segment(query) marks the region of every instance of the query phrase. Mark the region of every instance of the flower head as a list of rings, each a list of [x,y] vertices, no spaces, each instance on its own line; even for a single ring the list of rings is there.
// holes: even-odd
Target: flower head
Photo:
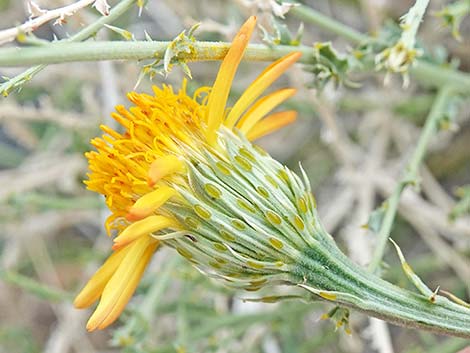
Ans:
[[[75,300],[76,307],[87,307],[99,299],[99,304],[87,324],[87,330],[102,329],[116,320],[133,294],[144,271],[158,246],[164,244],[172,247],[201,271],[237,287],[255,290],[272,283],[283,283],[306,289],[314,299],[321,299],[403,325],[470,338],[470,312],[468,305],[452,296],[448,299],[429,289],[413,272],[399,251],[404,270],[421,294],[412,293],[382,280],[350,261],[339,249],[332,238],[323,228],[317,215],[315,202],[304,174],[302,179],[249,142],[295,120],[295,112],[287,111],[269,114],[275,107],[295,93],[293,89],[282,89],[261,97],[266,88],[300,57],[300,53],[292,53],[269,66],[245,91],[231,109],[226,109],[226,103],[233,78],[255,25],[255,18],[250,18],[241,28],[225,58],[212,88],[200,88],[192,98],[186,94],[185,86],[176,94],[168,87],[154,89],[155,96],[132,93],[127,97],[136,105],[127,110],[119,105],[114,118],[125,128],[122,134],[103,125],[104,135],[92,141],[97,151],[88,153],[90,168],[88,188],[104,195],[111,214],[106,223],[107,232],[115,233],[113,253],[91,279]],[[338,325],[348,324],[348,311],[334,309],[326,316],[338,319]]]
[[[289,259],[295,252],[295,243],[306,240],[284,238],[285,230],[297,230],[300,234],[316,221],[310,211],[314,200],[298,178],[249,141],[270,133],[295,120],[296,113],[291,110],[269,114],[277,106],[295,93],[295,89],[285,88],[261,97],[266,88],[299,59],[301,53],[292,53],[271,64],[245,91],[231,109],[225,108],[232,82],[257,20],[252,16],[241,28],[228,51],[212,88],[203,87],[197,90],[192,98],[187,95],[185,85],[175,94],[170,87],[154,88],[154,95],[129,93],[128,98],[135,106],[128,109],[118,105],[113,117],[124,129],[124,133],[119,133],[106,126],[102,126],[103,136],[91,141],[97,150],[86,154],[91,172],[86,183],[89,189],[104,195],[111,214],[105,224],[108,234],[118,233],[114,240],[113,253],[85,286],[75,300],[75,305],[80,308],[87,307],[99,299],[99,303],[87,325],[87,330],[102,329],[116,320],[133,294],[145,269],[157,248],[162,244],[171,246],[200,269],[243,287],[254,289],[269,281],[282,280]]]

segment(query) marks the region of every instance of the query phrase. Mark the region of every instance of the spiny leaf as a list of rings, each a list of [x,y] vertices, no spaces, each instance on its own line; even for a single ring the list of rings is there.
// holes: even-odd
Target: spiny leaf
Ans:
[[[129,31],[123,29],[118,27],[106,24],[104,24],[104,26],[111,30],[120,35],[126,40],[131,41],[129,40],[135,41],[135,39],[134,34]]]
[[[168,74],[171,70],[173,65],[178,64],[180,65],[185,64],[185,57],[191,54],[195,51],[194,46],[195,39],[194,34],[200,24],[198,23],[193,26],[187,31],[185,30],[178,35],[168,46],[164,54],[163,63],[164,71]],[[183,66],[183,70],[191,77],[188,67]]]
[[[408,263],[407,263],[401,250],[397,243],[390,238],[390,240],[394,246],[396,250],[400,260],[404,273],[413,284],[417,288],[419,292],[428,297],[431,302],[435,302],[435,298],[437,293],[432,291],[420,278],[412,269]]]
[[[275,19],[272,19],[272,26],[274,29],[274,34],[270,34],[262,25],[260,27],[263,33],[263,37],[262,40],[270,46],[281,45],[287,45],[296,46],[300,45],[304,27],[302,23],[300,24],[296,34],[294,35],[290,32],[286,24]]]
[[[30,19],[41,16],[42,15],[46,13],[47,11],[41,8],[40,7],[35,1],[30,0],[30,1],[27,2],[27,9],[30,14]]]
[[[274,15],[283,19],[284,19],[284,15],[288,13],[292,7],[299,6],[301,4],[297,4],[288,2],[281,2],[271,1],[270,3],[272,11]]]
[[[145,3],[145,0],[137,0],[137,5],[139,9],[139,11],[138,16],[140,17],[142,13],[143,8]]]
[[[162,58],[158,58],[149,64],[145,65],[142,69],[140,73],[135,86],[134,89],[138,86],[144,77],[147,76],[152,80],[157,75],[167,76],[171,71],[174,65],[179,65],[185,74],[190,78],[192,78],[191,72],[185,58],[194,52],[194,43],[196,40],[194,33],[200,25],[199,23],[193,26],[188,30],[182,32],[170,43],[165,51],[162,63]],[[153,41],[149,34],[145,31],[146,41]]]
[[[338,307],[340,306],[336,306],[328,312],[322,315],[320,319],[323,320],[331,320],[335,323],[335,327],[336,331],[338,328],[343,327],[345,332],[349,335],[351,334],[351,330],[349,324],[349,318],[350,314],[349,309]]]
[[[470,14],[470,0],[459,0],[461,1],[456,1],[444,7],[440,11],[435,14],[435,16],[441,19],[444,26],[451,27],[451,32],[454,38],[459,41],[463,41],[460,32],[460,26],[463,20],[466,16]]]
[[[456,303],[470,309],[470,304],[459,298],[453,294],[447,291],[441,289],[440,292],[441,293],[443,294],[451,300]]]
[[[93,3],[93,7],[94,7],[104,16],[108,16],[109,14],[110,5],[107,2],[107,0],[97,0]]]
[[[306,64],[306,70],[314,74],[315,78],[311,84],[311,86],[321,90],[324,88],[327,83],[331,81],[337,86],[341,84],[351,87],[357,87],[358,85],[349,79],[348,76],[351,66],[348,57],[344,56],[340,56],[332,46],[330,42],[316,42],[313,47],[312,64]]]
[[[254,302],[271,303],[275,303],[286,300],[290,300],[294,299],[296,300],[298,299],[303,300],[307,299],[302,296],[298,295],[273,295],[271,296],[266,296],[258,298],[243,298],[241,299],[245,302]]]

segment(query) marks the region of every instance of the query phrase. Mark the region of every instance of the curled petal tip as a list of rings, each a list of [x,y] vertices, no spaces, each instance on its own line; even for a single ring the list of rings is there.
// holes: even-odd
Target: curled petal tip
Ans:
[[[122,245],[118,243],[116,243],[112,245],[112,250],[115,251],[120,250],[118,249],[122,248]]]
[[[144,212],[142,209],[142,211],[138,210],[133,210],[131,209],[126,215],[125,217],[127,221],[131,222],[135,222],[143,219],[152,213],[151,212],[151,211]]]

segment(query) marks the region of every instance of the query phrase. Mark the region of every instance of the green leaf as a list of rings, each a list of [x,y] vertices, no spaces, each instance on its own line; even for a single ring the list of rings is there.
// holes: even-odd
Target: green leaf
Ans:
[[[454,38],[459,41],[463,41],[460,32],[460,26],[463,20],[466,16],[470,14],[470,0],[459,0],[461,1],[456,1],[444,7],[440,11],[435,14],[435,16],[441,19],[444,26],[451,28],[451,32]]]
[[[343,84],[350,87],[357,87],[358,85],[349,79],[348,76],[350,69],[350,64],[349,57],[345,56],[342,56],[332,47],[331,42],[316,42],[313,47],[313,64],[306,64],[306,71],[313,73],[315,78],[310,86],[314,87],[320,90],[324,88],[327,83],[332,82],[337,86]]]
[[[385,202],[379,207],[372,211],[369,217],[367,224],[362,227],[369,229],[374,233],[378,233],[382,224],[385,214],[387,207],[387,203]]]
[[[296,46],[300,45],[303,33],[304,28],[303,23],[300,24],[298,29],[295,35],[292,34],[285,23],[282,22],[273,18],[271,24],[274,30],[273,34],[269,33],[262,25],[260,27],[263,33],[263,37],[262,39],[267,45],[271,47],[277,45],[287,45]]]

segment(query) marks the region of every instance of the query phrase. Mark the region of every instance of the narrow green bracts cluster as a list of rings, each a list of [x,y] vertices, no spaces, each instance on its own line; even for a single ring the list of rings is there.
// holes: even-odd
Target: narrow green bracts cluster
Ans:
[[[177,189],[183,199],[165,204],[164,208],[171,214],[176,215],[180,224],[184,224],[185,230],[153,235],[176,250],[204,273],[224,280],[231,286],[255,291],[266,285],[284,284],[305,288],[312,294],[312,299],[323,299],[344,307],[356,309],[365,313],[394,323],[462,337],[470,337],[470,309],[462,303],[457,303],[435,293],[431,296],[411,292],[393,285],[368,272],[348,259],[337,247],[332,237],[324,230],[318,217],[315,201],[306,176],[300,177],[273,159],[260,148],[251,144],[244,136],[225,129],[219,138],[220,150],[210,147],[197,153],[193,150],[190,155],[199,157],[187,162],[191,190]]]
[[[199,157],[187,162],[191,191],[176,187],[186,202],[168,202],[164,207],[177,217],[179,222],[187,227],[183,232],[162,235],[163,240],[205,272],[225,279],[233,285],[253,290],[268,282],[287,282],[303,249],[316,247],[320,224],[315,211],[315,201],[310,191],[306,177],[303,182],[299,177],[276,161],[260,148],[251,144],[242,134],[237,135],[225,128],[218,143],[225,145],[219,151],[209,147],[204,151],[194,152],[190,155]],[[173,239],[166,240],[169,236]]]

